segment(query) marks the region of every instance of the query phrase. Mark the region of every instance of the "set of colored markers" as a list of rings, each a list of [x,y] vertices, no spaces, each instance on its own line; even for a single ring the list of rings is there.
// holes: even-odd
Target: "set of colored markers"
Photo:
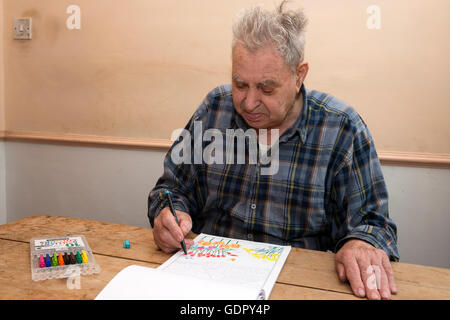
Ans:
[[[75,264],[88,263],[88,257],[84,249],[81,254],[78,250],[75,256],[72,251],[69,255],[66,251],[63,256],[60,252],[57,258],[56,253],[53,253],[52,257],[47,253],[44,260],[44,254],[40,254],[39,259],[39,267],[42,268],[54,266],[61,266]]]
[[[51,238],[34,238],[30,240],[31,279],[35,281],[60,278],[66,278],[78,275],[88,275],[98,273],[101,271],[100,267],[96,262],[92,251],[86,239],[82,234],[75,236],[67,236]]]

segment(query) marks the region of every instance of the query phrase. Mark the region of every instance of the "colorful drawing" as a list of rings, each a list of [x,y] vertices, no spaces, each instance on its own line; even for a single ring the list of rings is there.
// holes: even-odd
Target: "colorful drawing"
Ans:
[[[223,239],[219,240],[216,238],[210,238],[209,240],[205,237],[196,243],[189,249],[185,259],[202,258],[227,258],[232,261],[236,261],[240,252],[244,251],[251,256],[260,260],[275,261],[279,258],[283,250],[283,247],[275,246],[255,248],[244,248],[238,241],[232,242],[231,240],[225,241]]]
[[[189,249],[187,254],[186,259],[191,259],[195,257],[200,258],[204,257],[207,258],[230,258],[231,261],[235,261],[238,256],[235,249],[238,249],[242,246],[238,243],[229,243],[232,241],[230,240],[226,243],[223,241],[208,241],[201,239]]]
[[[273,247],[269,248],[265,247],[266,248],[254,248],[256,249],[243,248],[244,250],[245,251],[254,257],[258,259],[266,259],[270,261],[276,261],[279,257],[284,248],[280,247]]]
[[[194,244],[188,250],[187,256],[181,250],[161,266],[160,268],[177,274],[196,277],[207,280],[220,282],[225,281],[230,284],[245,284],[249,287],[260,288],[260,283],[266,283],[268,274],[279,268],[284,262],[290,249],[290,247],[223,237],[201,234],[194,240]]]

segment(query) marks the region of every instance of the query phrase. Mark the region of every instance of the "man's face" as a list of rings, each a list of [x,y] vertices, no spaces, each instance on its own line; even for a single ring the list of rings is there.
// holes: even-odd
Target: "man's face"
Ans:
[[[286,65],[283,58],[274,47],[270,46],[260,49],[255,52],[251,52],[243,45],[237,44],[233,50],[232,57],[232,90],[234,106],[236,110],[244,119],[250,127],[257,129],[280,129],[280,134],[295,122],[299,114],[299,110],[295,110],[294,103],[298,92],[301,86],[298,75],[293,73],[290,68]]]

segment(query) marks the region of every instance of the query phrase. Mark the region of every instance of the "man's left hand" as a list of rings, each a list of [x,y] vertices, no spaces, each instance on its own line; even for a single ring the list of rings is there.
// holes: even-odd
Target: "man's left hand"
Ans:
[[[350,239],[345,243],[337,253],[335,257],[336,270],[338,274],[339,279],[344,282],[348,280],[353,292],[356,296],[363,297],[367,296],[369,300],[390,299],[392,294],[396,294],[397,290],[394,279],[393,273],[389,259],[384,251],[376,248],[369,243],[358,239]]]

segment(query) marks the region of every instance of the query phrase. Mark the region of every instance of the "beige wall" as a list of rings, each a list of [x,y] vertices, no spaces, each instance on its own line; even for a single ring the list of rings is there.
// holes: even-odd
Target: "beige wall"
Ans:
[[[4,62],[3,55],[4,47],[3,43],[4,43],[3,39],[4,33],[4,17],[3,19],[4,13],[4,6],[3,4],[4,0],[0,0],[0,140],[2,139],[4,128],[5,130],[5,118],[4,95]]]
[[[168,139],[173,129],[182,127],[208,91],[220,83],[229,82],[231,26],[233,15],[242,7],[259,1],[177,0],[137,0],[129,1],[107,0],[45,0],[5,0],[5,35],[6,130],[82,134],[119,137]],[[310,63],[310,71],[306,83],[307,87],[329,92],[354,106],[361,114],[370,127],[379,151],[425,152],[450,154],[450,92],[448,88],[450,77],[450,40],[448,36],[450,4],[449,0],[339,0],[291,1],[302,4],[310,19],[307,36],[306,58]],[[12,22],[15,17],[31,16],[33,20],[33,41],[12,41]],[[66,8],[73,3],[81,7],[81,30],[68,30],[65,25],[67,17]],[[366,8],[373,3],[381,7],[381,30],[368,30]],[[274,0],[265,0],[266,7],[273,7]]]
[[[3,45],[3,17],[4,11],[3,4],[3,0],[0,0],[0,224],[6,223],[7,216],[6,209],[6,197],[5,172],[6,168],[5,163],[5,151],[3,139],[3,132],[5,128],[5,121],[4,98],[4,78]]]

